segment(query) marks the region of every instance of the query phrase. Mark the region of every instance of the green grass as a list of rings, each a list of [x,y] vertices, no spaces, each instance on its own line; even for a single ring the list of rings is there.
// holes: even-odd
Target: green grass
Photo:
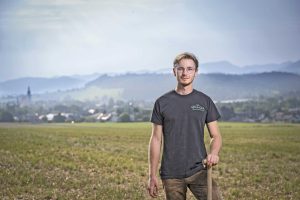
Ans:
[[[38,125],[22,124],[0,124],[0,199],[145,199],[149,199],[146,189],[148,172],[147,150],[151,129],[151,123],[84,123],[82,124],[42,124]],[[223,146],[220,164],[214,168],[213,174],[219,185],[225,199],[300,199],[300,176],[300,124],[258,124],[236,123],[219,123],[223,138]],[[159,199],[164,199],[164,194],[161,187]],[[188,199],[194,199],[189,193]]]

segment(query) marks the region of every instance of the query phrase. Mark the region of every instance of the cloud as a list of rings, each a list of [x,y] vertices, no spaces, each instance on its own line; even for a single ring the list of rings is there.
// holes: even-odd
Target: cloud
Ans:
[[[223,60],[227,60],[237,64],[247,64],[285,61],[291,59],[299,59],[299,36],[299,13],[294,8],[300,4],[295,1],[262,1],[255,0],[250,2],[228,1],[221,3],[199,0],[178,1],[140,0],[114,0],[108,1],[86,0],[63,0],[57,1],[47,0],[41,1],[37,0],[11,1],[2,0],[0,8],[0,80],[9,77],[29,75],[49,76],[61,74],[104,72],[117,72],[121,71],[165,68],[171,65],[174,56],[183,51],[191,51],[198,55],[199,59],[203,62]]]

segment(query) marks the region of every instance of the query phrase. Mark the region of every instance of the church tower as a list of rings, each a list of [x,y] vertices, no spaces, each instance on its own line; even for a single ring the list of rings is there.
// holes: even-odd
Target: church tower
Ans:
[[[27,99],[30,104],[31,101],[31,93],[30,86],[28,86],[27,93]]]

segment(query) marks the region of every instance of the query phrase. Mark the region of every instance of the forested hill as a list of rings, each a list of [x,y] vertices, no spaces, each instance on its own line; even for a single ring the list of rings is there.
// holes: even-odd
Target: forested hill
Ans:
[[[199,74],[196,79],[194,84],[195,88],[209,95],[215,100],[219,100],[236,99],[257,97],[261,95],[266,96],[271,96],[279,94],[285,94],[293,92],[300,92],[300,75],[283,72],[269,72],[267,73],[237,75],[215,74]],[[128,99],[135,99],[152,100],[166,92],[173,89],[176,85],[176,80],[174,76],[170,74],[125,74],[127,75],[111,76],[104,75],[93,81],[88,83],[86,87],[94,86],[107,89],[122,89],[122,97]]]
[[[131,73],[127,74],[111,76],[107,75],[101,75],[92,81],[85,81],[71,77],[49,78],[30,78],[13,80],[0,83],[0,94],[4,95],[11,94],[26,94],[27,87],[30,86],[32,95],[40,100],[62,100],[66,99],[83,100],[90,100],[110,97],[115,98],[131,100],[145,100],[152,101],[163,94],[175,88],[176,84],[176,78],[170,73],[166,74],[160,73],[145,73],[137,74]],[[209,95],[215,100],[231,100],[258,97],[262,95],[267,96],[282,95],[294,93],[300,96],[300,75],[286,72],[266,72],[264,73],[258,73],[238,75],[217,73],[207,74],[198,74],[194,84],[195,88]]]

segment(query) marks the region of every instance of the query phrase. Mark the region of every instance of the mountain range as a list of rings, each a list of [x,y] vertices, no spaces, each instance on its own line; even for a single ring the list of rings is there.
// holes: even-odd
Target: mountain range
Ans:
[[[124,99],[147,100],[153,101],[157,97],[174,88],[176,84],[176,80],[171,73],[171,69],[166,70],[162,69],[157,72],[142,72],[121,74],[117,75],[97,74],[67,76],[50,78],[31,77],[23,78],[0,82],[0,96],[15,95],[25,94],[29,85],[33,95],[36,99],[47,100],[45,99],[62,100],[70,99],[81,100],[87,100],[100,99],[104,97],[108,97]],[[202,91],[210,96],[215,100],[222,100],[248,98],[256,97],[261,95],[268,96],[291,93],[300,91],[300,61],[294,62],[288,62],[280,64],[258,65],[247,66],[242,68],[225,61],[224,62],[210,63],[200,65],[199,70],[200,74],[196,78],[194,85],[196,89]]]
[[[282,95],[293,92],[300,92],[300,75],[284,72],[264,72],[266,73],[235,75],[217,73],[213,74],[199,74],[196,78],[194,84],[195,88],[209,95],[215,100],[219,100],[238,99],[258,97],[262,95],[265,96]],[[93,81],[86,84],[86,87],[98,87],[108,89],[122,89],[122,97],[126,99],[137,99],[152,100],[166,92],[173,89],[176,85],[176,80],[171,74],[128,74],[123,76],[113,77],[104,75]]]
[[[274,63],[266,64],[261,64],[253,65],[241,66],[235,65],[227,61],[223,61],[206,63],[200,64],[199,68],[199,72],[207,74],[208,73],[214,73],[235,74],[241,74],[256,73],[271,72],[275,71],[284,72],[288,72],[293,73],[300,74],[300,60],[295,62],[288,61],[290,62],[285,62],[278,64]],[[166,68],[158,71],[160,73],[168,73],[172,71],[168,68]]]

